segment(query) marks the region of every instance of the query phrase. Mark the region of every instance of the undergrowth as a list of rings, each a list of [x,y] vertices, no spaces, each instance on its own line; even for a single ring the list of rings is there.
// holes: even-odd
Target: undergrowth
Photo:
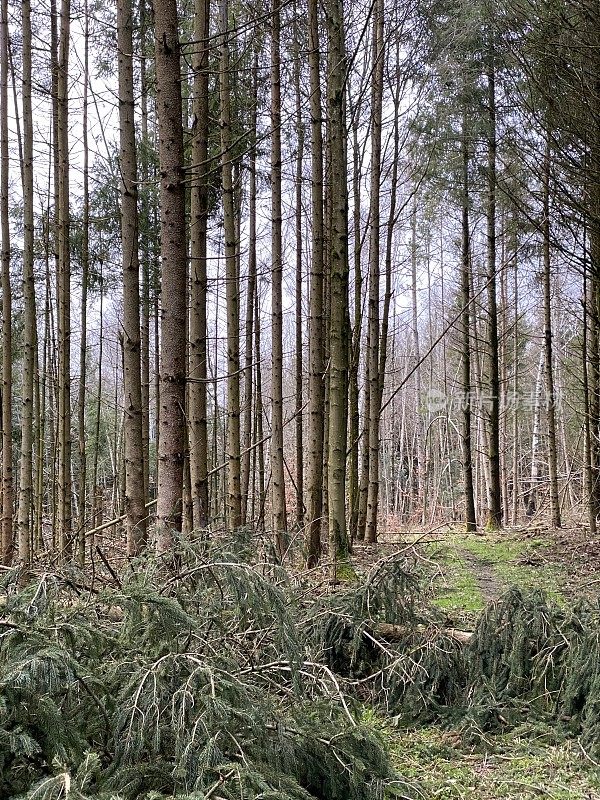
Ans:
[[[600,755],[600,608],[584,602],[570,612],[547,601],[541,593],[512,590],[486,608],[468,642],[445,628],[443,612],[427,603],[401,555],[382,560],[361,583],[319,592],[299,575],[293,579],[270,558],[256,564],[257,546],[250,533],[183,547],[175,572],[153,557],[132,563],[100,591],[75,573],[44,575],[19,591],[17,573],[6,573],[1,588],[4,602],[0,626],[0,797],[51,800],[60,798],[114,800],[177,798],[181,800],[382,800],[389,797],[427,797],[399,762],[379,722],[383,713],[398,726],[444,724],[456,732],[466,746],[489,749],[492,735],[535,720],[556,730],[557,736],[576,736],[592,758]]]
[[[17,574],[9,574],[1,585],[5,601],[0,627],[0,797],[36,800],[100,798],[185,798],[189,800],[255,798],[286,800],[377,800],[403,786],[376,731],[362,720],[341,679],[331,671],[306,619],[312,609],[301,588],[291,586],[284,571],[271,563],[254,564],[256,549],[250,535],[245,542],[241,534],[232,541],[194,546],[183,553],[176,574],[169,573],[158,560],[139,561],[115,578],[116,585],[94,592],[82,585],[83,575],[43,575],[24,590],[17,591]]]
[[[550,726],[524,724],[508,733],[495,735],[487,748],[472,748],[454,732],[431,726],[422,726],[405,730],[389,727],[383,729],[395,763],[402,774],[419,781],[421,800],[465,800],[531,800],[542,797],[558,800],[582,800],[600,797],[600,777],[594,765],[574,740],[561,740],[554,735]]]
[[[354,680],[355,689],[404,725],[439,721],[456,727],[467,744],[488,746],[488,735],[511,728],[533,718],[551,724],[560,736],[576,736],[592,758],[600,757],[600,605],[584,601],[569,610],[547,599],[540,590],[509,589],[499,600],[489,603],[479,617],[475,631],[468,640],[443,626],[447,623],[443,610],[423,603],[410,575],[403,573],[401,563],[382,563],[367,580],[363,589],[327,600],[331,607],[325,617],[319,610],[321,631],[332,670]],[[391,608],[386,598],[386,583],[379,581],[383,570],[390,577],[395,569],[401,598]],[[395,624],[392,637],[378,634],[378,623],[384,620]],[[379,601],[365,604],[365,597],[376,578]]]

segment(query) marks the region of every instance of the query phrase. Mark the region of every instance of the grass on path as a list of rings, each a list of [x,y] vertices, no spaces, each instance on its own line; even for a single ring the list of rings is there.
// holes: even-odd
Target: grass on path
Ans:
[[[428,547],[428,556],[439,564],[439,574],[433,585],[434,604],[445,611],[453,624],[462,625],[467,629],[472,628],[479,613],[488,602],[496,598],[512,585],[544,590],[550,599],[562,605],[567,601],[558,588],[561,584],[560,575],[555,565],[546,563],[540,555],[546,545],[544,539],[528,540],[506,531],[500,534],[478,536],[456,533],[447,534],[437,543]]]
[[[589,757],[576,740],[565,741],[548,723],[530,721],[525,725],[505,733],[475,737],[477,747],[470,747],[465,731],[449,730],[433,725],[408,730],[396,729],[383,722],[383,734],[389,741],[399,772],[407,778],[418,782],[423,800],[528,800],[532,798],[549,798],[553,800],[600,800],[600,766]],[[427,545],[427,558],[438,564],[439,570],[432,582],[432,601],[447,614],[449,624],[473,630],[478,615],[488,602],[499,596],[511,586],[542,589],[550,599],[564,606],[574,601],[578,593],[568,584],[567,577],[558,565],[545,560],[544,553],[550,545],[548,539],[504,531],[498,534],[476,536],[452,532],[440,537],[440,543]]]
[[[487,749],[471,749],[462,743],[460,735],[434,727],[426,727],[414,730],[388,733],[397,768],[403,776],[418,783],[422,798],[445,800],[524,800],[530,798],[550,798],[554,800],[598,800],[600,796],[600,775],[597,767],[586,756],[576,742],[554,742],[551,731],[536,730],[532,727],[491,738]]]

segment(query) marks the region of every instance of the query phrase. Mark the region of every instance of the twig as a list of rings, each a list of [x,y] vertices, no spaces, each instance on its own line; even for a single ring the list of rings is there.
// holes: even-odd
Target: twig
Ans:
[[[101,559],[109,572],[113,578],[118,588],[120,589],[122,588],[122,584],[120,579],[108,561],[101,548],[97,544],[96,550]]]
[[[578,738],[577,743],[581,751],[585,758],[591,762],[595,767],[600,767],[600,763],[594,760],[585,749],[582,744],[580,740]]]
[[[84,689],[89,695],[98,707],[106,723],[106,737],[109,737],[111,729],[111,723],[107,712],[102,702],[91,688],[81,676],[75,671],[75,677]]]
[[[204,795],[205,800],[208,800],[216,791],[219,788],[228,780],[235,775],[235,770],[231,770],[224,775],[221,775],[219,779],[213,785]]]

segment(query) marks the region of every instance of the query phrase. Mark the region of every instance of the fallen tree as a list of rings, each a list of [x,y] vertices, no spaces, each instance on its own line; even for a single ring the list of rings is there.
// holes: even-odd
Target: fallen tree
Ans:
[[[354,705],[344,681],[328,668],[319,647],[309,645],[307,628],[297,624],[302,613],[301,594],[274,563],[254,564],[256,549],[251,537],[238,534],[235,539],[190,546],[181,554],[179,573],[167,573],[159,560],[143,559],[106,578],[114,583],[99,590],[85,586],[85,577],[73,571],[41,575],[24,590],[18,590],[18,573],[6,573],[0,589],[5,601],[0,622],[0,797],[35,800],[135,799],[232,800],[242,797],[287,800],[382,800],[386,787],[406,784],[394,771],[376,729]]]
[[[5,572],[0,587],[0,796],[33,800],[134,798],[192,800],[232,800],[237,797],[286,800],[381,800],[386,796],[419,796],[394,770],[366,708],[374,706],[402,721],[451,720],[473,739],[536,715],[556,720],[566,735],[577,735],[586,749],[598,754],[600,739],[600,610],[585,602],[569,612],[548,603],[542,595],[513,589],[483,612],[473,633],[446,628],[443,616],[420,594],[418,581],[402,556],[380,562],[360,584],[316,593],[308,575],[289,575],[271,559],[255,564],[257,548],[251,534],[233,539],[192,544],[182,551],[177,574],[165,571],[164,563],[150,558],[107,573],[97,587],[85,585],[84,576],[72,571],[42,576],[21,590],[17,572]]]

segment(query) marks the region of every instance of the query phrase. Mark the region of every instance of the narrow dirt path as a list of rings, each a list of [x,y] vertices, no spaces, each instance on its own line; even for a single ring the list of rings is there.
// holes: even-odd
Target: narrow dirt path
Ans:
[[[461,548],[458,552],[458,556],[470,570],[475,578],[485,603],[490,602],[496,599],[502,594],[504,587],[497,577],[492,562],[478,557],[468,550]]]

